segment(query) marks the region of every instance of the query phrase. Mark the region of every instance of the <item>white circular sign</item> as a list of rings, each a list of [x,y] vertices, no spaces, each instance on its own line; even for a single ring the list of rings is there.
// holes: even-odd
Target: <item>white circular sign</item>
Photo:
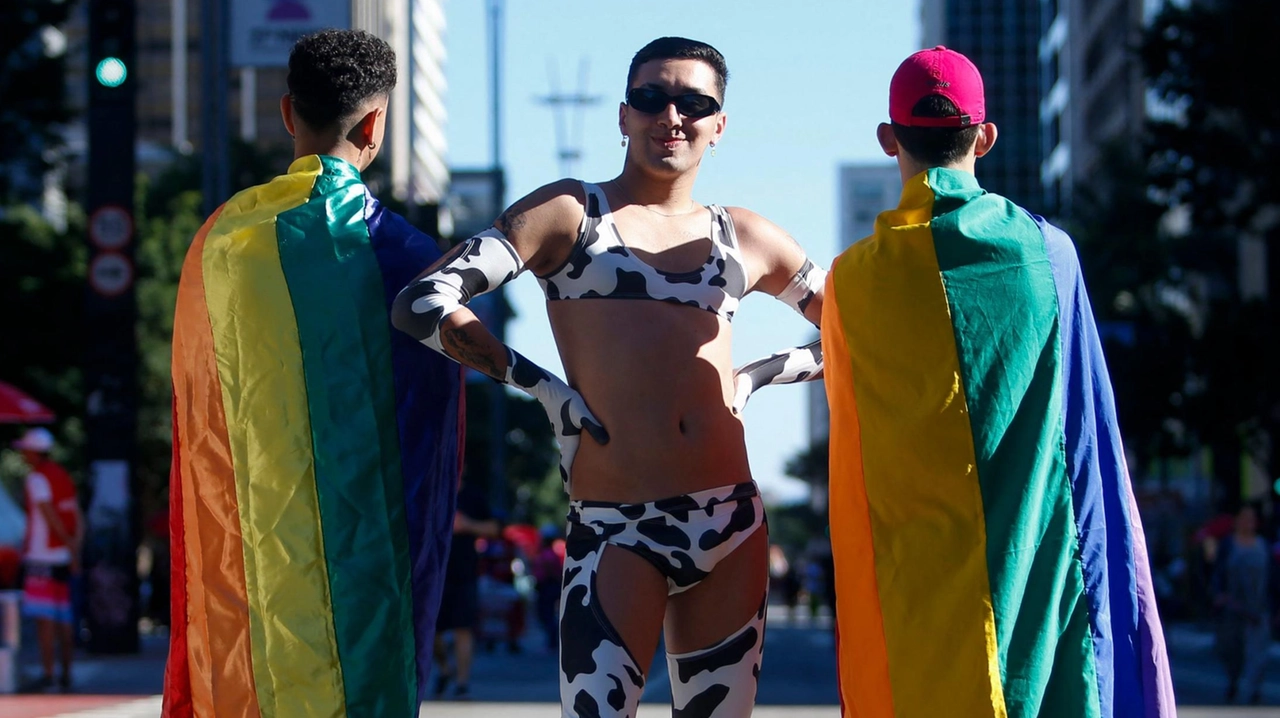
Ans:
[[[89,235],[92,242],[97,246],[103,249],[112,250],[119,249],[127,245],[133,234],[134,227],[132,218],[129,212],[123,208],[115,205],[106,205],[95,211],[89,219]]]
[[[88,272],[90,285],[94,291],[103,296],[113,297],[122,293],[132,285],[134,274],[131,262],[123,255],[112,252],[105,252],[98,255],[91,261]]]

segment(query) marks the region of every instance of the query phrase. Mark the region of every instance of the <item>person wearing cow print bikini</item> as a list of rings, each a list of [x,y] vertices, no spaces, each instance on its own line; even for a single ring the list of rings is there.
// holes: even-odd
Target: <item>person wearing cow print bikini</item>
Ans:
[[[824,271],[808,261],[802,248],[779,227],[744,208],[697,204],[691,191],[705,152],[723,137],[727,117],[721,109],[728,72],[720,52],[702,42],[670,37],[653,41],[633,56],[618,117],[626,153],[620,176],[597,185],[567,178],[539,188],[507,208],[490,229],[458,245],[398,295],[393,324],[428,346],[537,398],[547,411],[561,448],[560,470],[570,501],[561,605],[560,652],[562,715],[634,717],[660,636],[665,634],[674,716],[681,718],[738,718],[751,714],[761,665],[767,585],[767,531],[763,507],[748,465],[740,414],[753,390],[820,377],[823,366],[819,344],[792,349],[733,370],[730,325],[742,296],[755,290],[780,298],[816,326],[821,318]],[[510,281],[527,269],[540,280],[567,383],[498,341],[464,306],[470,299]]]

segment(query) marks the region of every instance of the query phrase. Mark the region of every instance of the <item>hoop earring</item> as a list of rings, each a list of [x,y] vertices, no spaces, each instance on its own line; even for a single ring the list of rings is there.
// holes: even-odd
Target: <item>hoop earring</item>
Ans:
[[[623,135],[620,142],[620,146],[625,148],[626,147],[628,143],[628,139],[626,135]]]
[[[375,150],[377,146],[375,142],[370,142],[368,146],[369,151]]]
[[[713,141],[710,144],[711,153],[710,153],[712,157],[716,157],[716,145]]]

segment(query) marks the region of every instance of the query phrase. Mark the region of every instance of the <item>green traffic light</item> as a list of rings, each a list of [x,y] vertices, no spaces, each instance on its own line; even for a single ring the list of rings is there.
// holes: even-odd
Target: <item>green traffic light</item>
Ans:
[[[127,67],[121,59],[109,56],[102,59],[97,65],[95,71],[95,77],[101,85],[112,88],[121,86],[127,78]]]

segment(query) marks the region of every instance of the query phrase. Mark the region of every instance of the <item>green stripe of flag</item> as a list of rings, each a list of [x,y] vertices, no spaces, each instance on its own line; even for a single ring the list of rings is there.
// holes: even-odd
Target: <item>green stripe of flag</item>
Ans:
[[[283,267],[298,323],[316,462],[315,471],[333,606],[333,616],[346,691],[348,717],[415,716],[418,712],[414,644],[403,637],[413,635],[409,553],[397,432],[390,340],[382,279],[363,216],[365,193],[355,168],[328,156],[309,203],[279,217],[277,231]]]
[[[986,520],[988,566],[1002,675],[1009,715],[1069,716],[1076,718],[1098,715],[1096,677],[1075,532],[1074,512],[1063,445],[1062,391],[1057,295],[1041,232],[1028,215],[1004,198],[983,194],[972,174],[952,170],[930,169],[929,183],[936,193],[931,228],[951,312],[970,419]]]

